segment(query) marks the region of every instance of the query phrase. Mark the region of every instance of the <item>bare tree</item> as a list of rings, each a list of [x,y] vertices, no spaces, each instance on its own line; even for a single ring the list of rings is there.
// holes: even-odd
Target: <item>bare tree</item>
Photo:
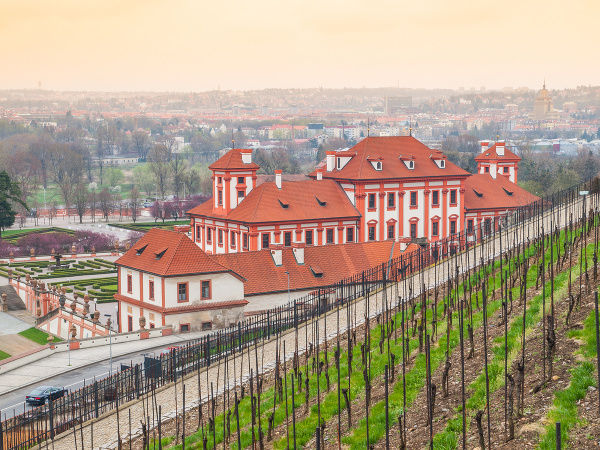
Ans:
[[[156,144],[149,153],[148,157],[150,168],[155,178],[157,186],[162,198],[165,198],[166,189],[171,173],[172,175],[171,154],[169,148],[161,144]]]
[[[140,207],[139,203],[140,199],[140,194],[138,190],[134,187],[131,191],[130,197],[131,203],[130,211],[131,213],[131,217],[134,223],[135,223],[140,213]]]
[[[185,184],[185,178],[189,168],[189,164],[187,160],[183,158],[178,154],[174,154],[171,162],[173,177],[173,184],[175,196],[178,198],[181,191],[183,191]]]
[[[85,183],[80,182],[77,186],[74,194],[73,199],[76,211],[79,217],[80,223],[82,223],[82,219],[88,207],[88,195]]]
[[[83,169],[83,160],[82,156],[73,150],[69,144],[56,144],[50,149],[49,158],[54,180],[57,184],[64,200],[66,209],[70,206],[75,186],[79,183]]]
[[[99,193],[98,198],[99,206],[104,218],[108,222],[109,217],[112,211],[113,205],[113,197],[110,193],[106,187]]]
[[[135,131],[131,136],[131,143],[133,147],[136,151],[141,161],[146,161],[147,156],[150,148],[150,142],[147,133],[143,131]]]

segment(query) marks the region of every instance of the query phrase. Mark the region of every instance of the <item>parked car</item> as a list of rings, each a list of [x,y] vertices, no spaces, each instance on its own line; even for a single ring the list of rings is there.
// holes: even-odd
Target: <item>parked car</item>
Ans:
[[[48,386],[41,386],[34,389],[30,394],[26,396],[26,403],[30,404],[37,405],[47,404],[50,400],[54,400],[63,397],[67,391],[63,388]]]
[[[160,353],[162,354],[160,355],[167,355],[174,351],[178,350],[182,347],[178,346],[172,346],[168,347]]]

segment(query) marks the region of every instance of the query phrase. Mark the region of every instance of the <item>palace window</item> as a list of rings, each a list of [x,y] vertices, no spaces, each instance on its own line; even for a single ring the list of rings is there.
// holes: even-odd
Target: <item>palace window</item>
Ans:
[[[326,234],[327,244],[333,244],[334,242],[334,229],[330,228],[329,227],[326,231]]]
[[[237,180],[238,180],[238,184],[244,184],[245,180],[245,178],[243,177],[238,177]]]
[[[395,206],[395,193],[388,193],[388,208],[394,208]]]
[[[432,236],[439,236],[439,223],[436,221],[432,223]]]
[[[219,189],[218,192],[218,205],[222,205],[223,203],[223,194],[222,190]]]
[[[450,203],[452,204],[456,204],[457,202],[457,193],[456,189],[452,189],[451,191],[450,189]]]
[[[435,190],[433,191],[432,192],[432,205],[437,206],[439,205],[439,191]]]
[[[417,205],[417,192],[415,191],[411,192],[410,193],[410,206],[412,207],[416,207]]]
[[[353,242],[354,240],[354,229],[353,227],[350,227],[346,228],[346,234],[347,234],[346,238],[347,242]]]
[[[467,222],[467,231],[469,234],[473,233],[473,219],[469,219]]]
[[[151,280],[149,282],[149,299],[152,300],[154,299],[154,282],[155,281]]]
[[[377,208],[376,207],[375,199],[375,195],[374,193],[370,193],[369,195],[368,193],[368,208],[371,209]]]
[[[456,234],[456,220],[451,220],[450,223],[450,234],[452,235]]]
[[[391,224],[389,225],[388,226],[388,239],[394,239],[395,237],[395,225]]]
[[[313,231],[311,230],[306,230],[306,245],[313,245]]]
[[[207,243],[211,243],[212,241],[212,228],[208,227],[207,230]]]
[[[235,231],[231,231],[230,234],[230,243],[232,248],[235,248],[236,246],[236,235]]]
[[[132,293],[132,275],[128,274],[127,277],[127,291],[128,293]]]
[[[243,248],[246,249],[248,248],[248,235],[247,233],[243,233]]]
[[[368,229],[368,240],[370,241],[374,241],[375,239],[375,226],[369,226]]]
[[[270,234],[271,233],[263,233],[262,236],[262,248],[265,249],[269,248]]]
[[[223,231],[224,230],[220,229],[218,231],[218,244],[221,245],[223,244]]]
[[[416,238],[417,236],[417,224],[415,223],[411,223],[410,226],[410,232],[411,238]]]
[[[196,226],[196,240],[197,242],[201,242],[201,228],[200,226]]]
[[[291,232],[285,232],[284,235],[284,244],[286,247],[290,247],[291,245]]]

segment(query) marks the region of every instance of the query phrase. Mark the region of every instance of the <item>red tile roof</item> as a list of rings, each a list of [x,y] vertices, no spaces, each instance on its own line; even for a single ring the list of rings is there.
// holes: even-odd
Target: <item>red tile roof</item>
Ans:
[[[244,223],[294,222],[303,221],[313,221],[331,219],[357,219],[361,216],[338,183],[332,180],[306,180],[308,181],[282,182],[282,188],[278,189],[275,183],[271,182],[264,183],[252,190],[247,196],[235,209],[225,216],[213,214],[212,201],[208,201],[188,211],[189,215],[216,217],[223,219]]]
[[[302,174],[282,174],[282,181],[286,182],[291,181],[305,181],[309,180],[306,175]],[[270,175],[264,174],[260,174],[262,175],[257,175],[256,185],[259,186],[264,183],[269,182],[275,182],[275,174]]]
[[[355,180],[445,177],[466,177],[470,174],[447,160],[444,169],[440,168],[431,157],[441,153],[437,150],[432,150],[413,137],[405,136],[395,136],[393,137],[370,137],[366,138],[350,149],[344,152],[343,157],[355,152],[355,156],[341,169],[336,168],[330,172],[323,171],[323,178],[329,178]],[[376,170],[368,160],[382,158],[382,170]],[[414,158],[414,169],[409,169],[400,158],[407,159]],[[316,170],[308,176],[316,177]]]
[[[478,210],[511,209],[530,204],[541,199],[530,193],[512,182],[504,176],[499,175],[494,180],[489,173],[473,175],[466,179],[465,184],[465,208],[466,212]]]
[[[292,248],[283,248],[282,253],[282,266],[275,266],[270,250],[265,250],[250,252],[212,255],[216,261],[245,277],[244,290],[246,297],[265,293],[287,291],[288,283],[287,270],[290,274],[289,279],[291,290],[309,290],[334,284],[347,277],[354,275],[388,261],[391,257],[395,258],[401,255],[400,244],[388,240],[378,242],[354,243],[309,247],[304,248],[304,265],[299,265],[296,260]],[[418,245],[410,245],[403,254],[409,254],[416,249]],[[323,272],[322,277],[315,277],[314,272]]]
[[[509,150],[505,145],[504,152],[504,156],[498,156],[496,149],[497,144],[494,144],[492,147],[481,153],[474,158],[477,161],[499,160],[506,161],[515,161],[517,162],[521,160],[521,158]]]
[[[209,166],[209,169],[214,170],[246,170],[255,169],[257,170],[261,167],[254,163],[245,164],[242,160],[242,155],[240,149],[232,149],[223,156]]]
[[[222,266],[205,253],[184,234],[157,228],[152,228],[131,248],[115,262],[116,264],[161,276],[175,276],[192,274],[230,272],[228,268]],[[158,257],[163,252],[162,256]]]

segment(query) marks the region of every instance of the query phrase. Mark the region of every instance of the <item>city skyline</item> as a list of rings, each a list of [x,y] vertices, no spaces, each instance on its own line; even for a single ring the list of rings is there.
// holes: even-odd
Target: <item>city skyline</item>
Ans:
[[[269,88],[344,88],[399,86],[407,88],[477,88],[500,89],[507,86],[540,89],[544,80],[550,89],[600,84],[600,62],[591,57],[599,33],[592,23],[600,8],[595,2],[581,0],[569,3],[530,1],[478,2],[466,0],[449,3],[438,1],[413,3],[385,1],[367,5],[352,1],[286,3],[264,0],[254,4],[234,0],[214,5],[182,0],[167,3],[159,1],[89,1],[59,0],[53,3],[31,0],[24,2],[1,1],[0,38],[9,43],[3,54],[4,69],[0,74],[0,89],[42,88],[52,90],[123,91],[166,91],[249,90]]]

